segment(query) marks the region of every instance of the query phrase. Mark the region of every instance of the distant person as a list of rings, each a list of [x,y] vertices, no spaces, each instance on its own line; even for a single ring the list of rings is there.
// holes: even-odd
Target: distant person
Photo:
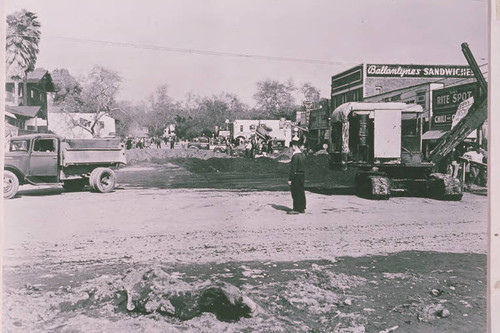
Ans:
[[[132,138],[128,137],[126,141],[126,149],[128,150],[132,149],[133,141],[132,143]]]
[[[251,141],[250,140],[246,143],[245,148],[245,156],[246,158],[250,158],[252,153],[253,146]]]
[[[273,145],[272,140],[269,140],[267,144],[267,152],[271,154],[272,152],[273,154]]]
[[[288,183],[291,187],[291,193],[293,201],[293,209],[288,213],[291,214],[305,213],[306,206],[305,187],[304,189],[305,179],[305,156],[302,152],[300,146],[300,142],[297,140],[292,140],[291,143],[293,153],[291,161],[289,177]]]
[[[478,165],[472,163],[468,163],[466,167],[466,186],[468,190],[471,190],[472,185],[475,184],[479,174],[480,169]],[[469,161],[481,163],[483,162],[483,155],[478,148],[469,147],[467,152],[462,156],[465,158],[469,160]]]
[[[162,141],[160,137],[156,137],[155,140],[156,147],[159,149],[161,149],[161,143]]]
[[[170,140],[170,149],[174,149],[175,143],[175,141],[173,137],[171,137]]]
[[[229,141],[231,140],[226,140],[226,152],[228,156],[232,156],[233,152],[233,147],[231,142]]]

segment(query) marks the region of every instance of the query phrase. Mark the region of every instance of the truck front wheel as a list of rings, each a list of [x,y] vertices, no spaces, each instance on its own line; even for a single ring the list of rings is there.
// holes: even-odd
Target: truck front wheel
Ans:
[[[94,191],[102,193],[107,193],[113,190],[116,184],[116,176],[113,170],[106,168],[97,168],[92,171],[90,178],[90,186]]]
[[[19,187],[19,180],[16,175],[12,172],[8,170],[4,170],[4,197],[5,199],[9,199],[13,197],[17,194]]]

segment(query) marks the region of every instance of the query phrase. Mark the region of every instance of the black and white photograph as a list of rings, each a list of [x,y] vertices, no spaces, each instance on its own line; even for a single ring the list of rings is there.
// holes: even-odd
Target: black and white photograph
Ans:
[[[500,12],[489,0],[239,0],[167,0],[163,1],[115,0],[6,0],[1,3],[5,48],[2,80],[3,218],[1,229],[1,332],[325,332],[342,333],[493,332],[490,292],[500,289],[500,271],[491,270],[491,244],[500,231],[490,225],[492,124],[491,114],[492,74],[490,37]]]

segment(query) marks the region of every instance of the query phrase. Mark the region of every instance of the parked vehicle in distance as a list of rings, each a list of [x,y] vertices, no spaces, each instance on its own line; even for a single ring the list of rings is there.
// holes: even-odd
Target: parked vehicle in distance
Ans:
[[[10,138],[8,150],[4,157],[4,198],[13,198],[17,193],[20,185],[27,184],[37,185],[56,184],[61,184],[65,190],[78,190],[89,184],[93,191],[104,193],[112,191],[116,184],[116,175],[112,169],[126,163],[125,148],[119,139],[62,139],[52,134],[32,134]]]
[[[285,146],[285,140],[281,140],[273,139],[270,141],[272,142],[271,145],[272,152],[269,153],[275,152],[279,152],[283,151],[286,147]]]
[[[187,146],[188,148],[197,149],[206,149],[206,150],[210,149],[209,139],[205,137],[199,137],[201,138],[196,138],[191,142],[189,142]]]
[[[214,140],[210,142],[209,149],[215,152],[221,153],[226,152],[227,148],[227,147],[226,143],[222,143],[222,142],[218,140]]]

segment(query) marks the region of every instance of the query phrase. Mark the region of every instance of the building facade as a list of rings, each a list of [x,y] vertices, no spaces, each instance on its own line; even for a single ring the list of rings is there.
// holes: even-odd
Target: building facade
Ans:
[[[86,139],[91,139],[95,137],[102,138],[116,137],[116,123],[114,119],[107,115],[100,116],[98,121],[94,124],[96,116],[94,113],[76,113],[54,112],[50,112],[48,116],[49,118],[49,130],[63,138]],[[91,132],[91,127],[94,125],[94,134],[93,136]]]
[[[430,128],[430,122],[433,112],[433,94],[435,91],[444,87],[444,83],[424,83],[417,85],[398,89],[364,98],[363,101],[368,102],[403,102],[407,104],[416,104],[422,106],[424,111],[423,116],[424,119],[423,130],[426,131]]]
[[[38,132],[47,132],[48,128],[47,122],[49,105],[51,104],[51,94],[55,89],[52,79],[48,71],[42,68],[37,68],[32,72],[28,73],[25,80],[17,83],[17,92],[18,96],[16,98],[16,83],[8,79],[5,86],[6,95],[5,96],[5,104],[8,111],[12,116],[6,117],[6,122],[18,128],[20,134]]]
[[[257,129],[261,126],[265,126],[269,130],[269,136],[273,139],[281,141],[284,141],[285,146],[288,147],[292,137],[292,122],[283,118],[279,120],[234,120],[230,125],[231,137],[236,140],[247,140],[256,134]]]
[[[380,95],[410,87],[414,87],[425,84],[429,85],[434,83],[441,84],[445,87],[462,83],[475,82],[473,71],[467,66],[453,65],[419,65],[379,64],[361,64],[331,77],[331,109],[332,111],[343,103],[357,101],[363,101],[370,97]],[[431,90],[431,85],[429,87],[420,91],[416,90],[414,99],[416,104],[425,105],[430,105],[432,98],[431,94],[426,93]],[[430,111],[428,110],[424,117],[429,121],[431,116]],[[396,99],[395,95],[390,96]]]

